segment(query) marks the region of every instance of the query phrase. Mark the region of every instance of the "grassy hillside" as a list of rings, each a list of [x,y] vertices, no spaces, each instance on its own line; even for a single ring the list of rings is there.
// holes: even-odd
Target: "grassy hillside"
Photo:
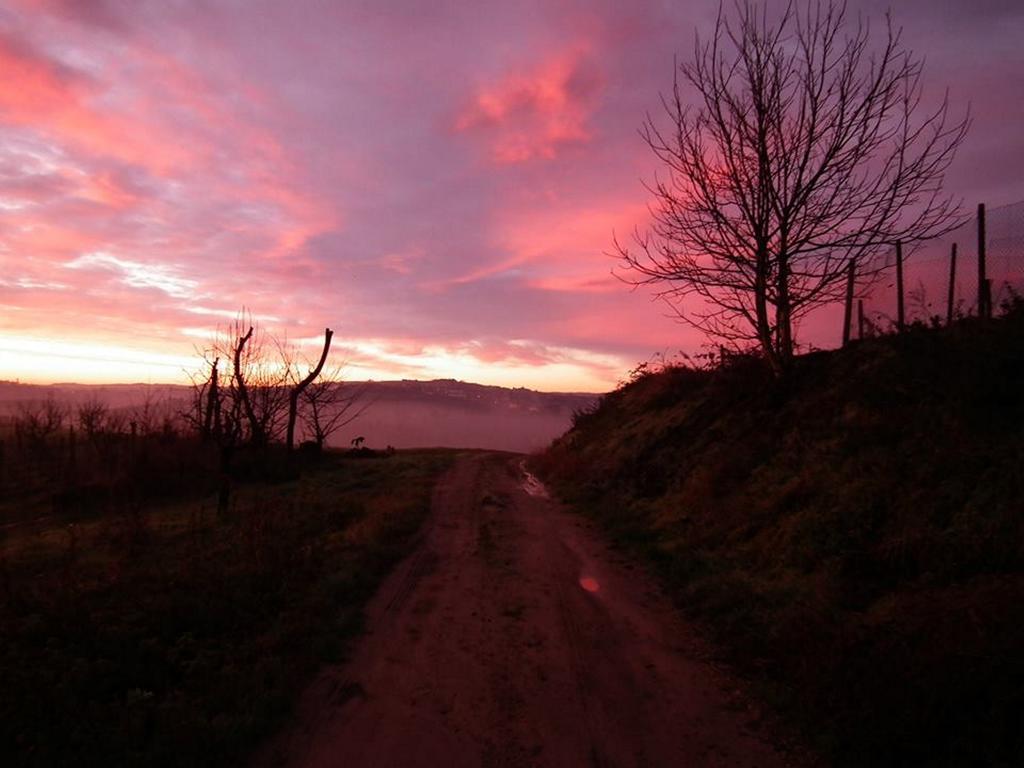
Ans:
[[[775,382],[756,360],[738,359],[713,372],[674,367],[643,376],[609,395],[536,461],[538,471],[577,509],[602,521],[620,543],[651,559],[684,609],[703,621],[732,659],[837,765],[1024,765],[1024,314],[1019,309],[989,324],[966,323],[940,331],[922,329],[860,342],[845,350],[801,356],[789,381]]]
[[[288,713],[294,699],[322,663],[339,658],[360,623],[362,607],[393,563],[407,552],[429,507],[432,486],[455,454],[448,451],[411,451],[365,459],[329,452],[293,479],[271,483],[252,481],[238,483],[229,513],[218,516],[213,496],[174,498],[121,509],[121,505],[27,519],[14,499],[0,499],[0,531],[0,763],[4,765],[203,766],[237,765]]]

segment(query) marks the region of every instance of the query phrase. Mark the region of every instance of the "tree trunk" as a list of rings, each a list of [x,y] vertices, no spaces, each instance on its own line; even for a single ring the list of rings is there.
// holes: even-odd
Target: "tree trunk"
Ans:
[[[203,441],[207,440],[212,436],[216,436],[219,432],[219,407],[218,368],[219,358],[212,363],[207,400],[206,411],[204,415],[204,420],[202,433]]]
[[[301,394],[316,378],[320,373],[326,361],[330,348],[333,332],[330,328],[326,328],[324,345],[320,359],[315,368],[291,390],[289,398],[289,410],[286,441],[288,453],[292,452],[294,445],[294,432],[297,415],[298,400]]]
[[[793,352],[792,321],[789,288],[788,256],[780,252],[778,259],[777,295],[776,314],[776,339],[780,373],[788,370],[792,360]]]
[[[245,345],[251,339],[254,327],[250,326],[247,333],[239,339],[234,352],[234,376],[244,410],[250,425],[251,439],[254,444],[261,445],[264,441],[262,431],[251,402],[241,367],[241,358]]]
[[[768,257],[766,249],[759,249],[757,256],[757,273],[755,279],[755,304],[758,339],[762,350],[773,371],[778,376],[781,372],[781,366],[773,342],[767,304],[767,273]]]

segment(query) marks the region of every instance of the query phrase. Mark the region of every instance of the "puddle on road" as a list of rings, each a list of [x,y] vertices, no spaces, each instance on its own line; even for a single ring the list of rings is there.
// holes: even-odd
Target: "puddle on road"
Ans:
[[[524,476],[521,485],[523,489],[531,496],[543,498],[549,498],[549,494],[545,486],[537,477],[527,470],[525,460],[520,463],[520,468]],[[600,585],[597,579],[589,576],[582,576],[577,580],[581,588],[590,593],[598,593],[600,590]]]
[[[548,491],[542,482],[526,469],[524,460],[520,465],[524,477],[522,484],[522,488],[531,496],[542,498],[549,498]]]

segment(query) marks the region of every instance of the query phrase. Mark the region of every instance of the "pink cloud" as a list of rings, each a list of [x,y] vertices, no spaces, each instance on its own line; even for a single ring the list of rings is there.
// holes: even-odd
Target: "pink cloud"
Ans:
[[[492,84],[480,88],[455,121],[456,131],[479,134],[488,142],[492,158],[499,164],[514,164],[536,159],[552,159],[565,147],[584,144],[592,138],[589,120],[603,85],[585,46],[577,45],[542,62],[539,66],[524,73],[512,73]]]
[[[0,118],[5,124],[28,127],[50,142],[82,149],[93,154],[139,164],[156,173],[166,173],[188,162],[193,155],[171,136],[138,116],[142,111],[129,104],[122,110],[111,108],[117,106],[113,94],[94,78],[47,55],[26,41],[7,34],[0,34],[0,68],[5,74],[5,87],[0,90]]]

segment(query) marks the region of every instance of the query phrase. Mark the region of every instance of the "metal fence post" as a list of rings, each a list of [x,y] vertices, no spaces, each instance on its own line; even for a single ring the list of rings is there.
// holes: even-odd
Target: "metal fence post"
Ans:
[[[843,347],[847,346],[850,340],[852,308],[855,279],[855,261],[851,259],[848,266],[848,274],[843,331]]]
[[[987,281],[986,270],[986,232],[985,203],[978,205],[977,222],[978,250],[978,316],[982,318],[990,317],[991,309],[988,305],[988,299],[986,295],[986,285]]]
[[[956,261],[957,263],[957,244],[953,243],[951,249],[949,281],[947,303],[947,326],[952,324],[953,319],[955,295]]]
[[[903,278],[903,262],[902,245],[901,241],[896,241],[896,265],[897,287],[897,328],[899,332],[903,332],[905,328],[904,293]]]

